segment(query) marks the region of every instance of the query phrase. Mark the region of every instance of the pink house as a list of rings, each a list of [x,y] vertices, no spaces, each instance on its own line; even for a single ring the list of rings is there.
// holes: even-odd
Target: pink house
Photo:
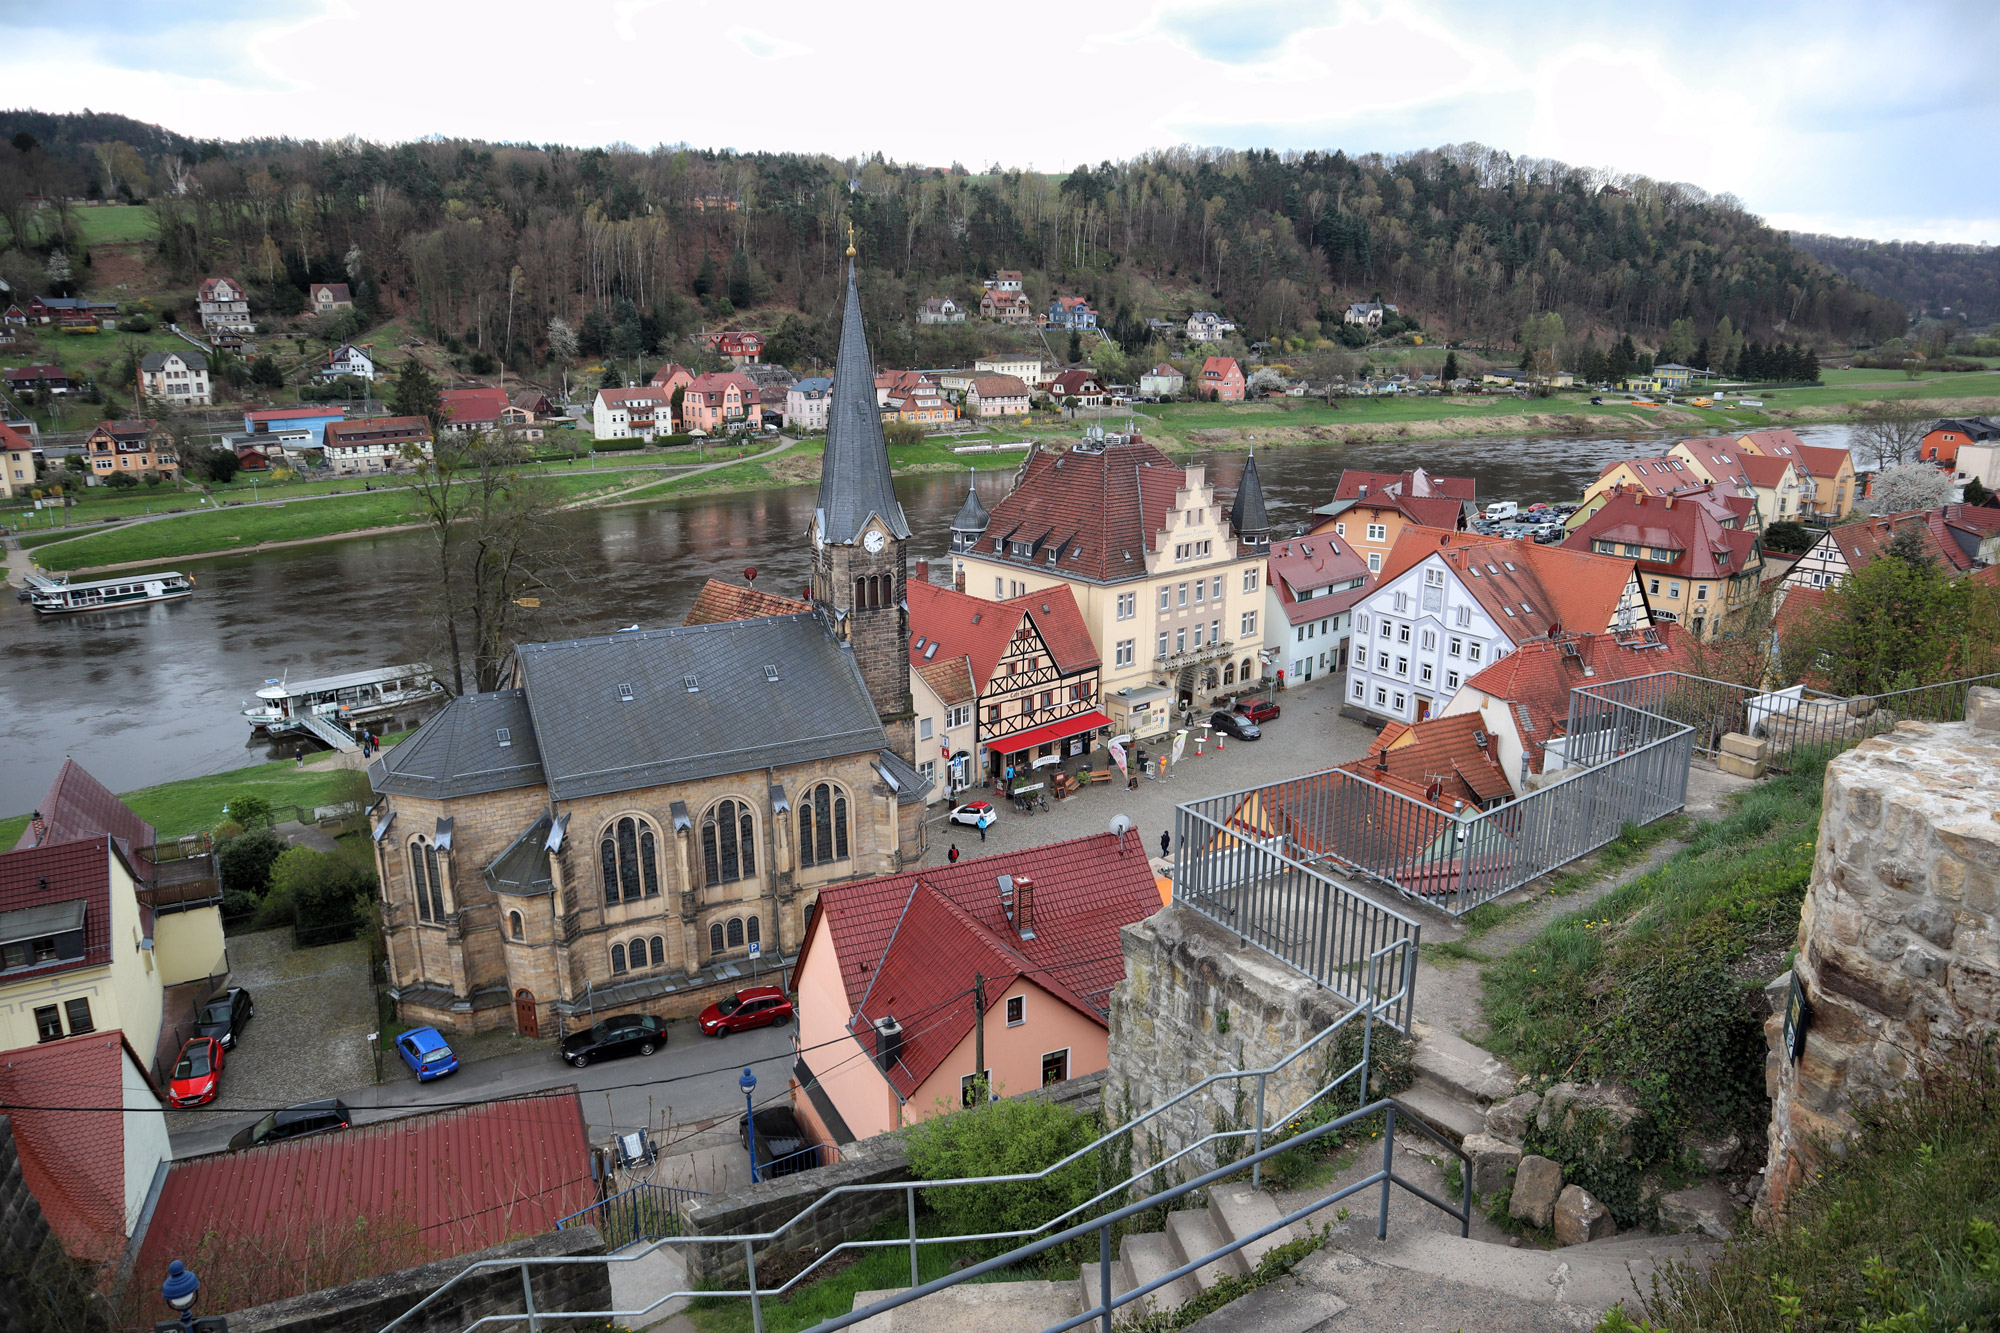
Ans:
[[[701,430],[709,435],[746,420],[757,404],[757,385],[746,376],[737,372],[707,373],[693,379],[684,390],[681,413],[681,428],[685,431]]]
[[[1007,1096],[1103,1069],[1107,1062],[1109,994],[1124,974],[1118,932],[1161,908],[1161,891],[1138,835],[1109,833],[827,888],[819,897],[793,973],[800,1027],[793,1100],[801,1122],[824,1142],[845,1144],[970,1104],[976,1088],[975,1054],[983,1025],[986,1075],[994,1094]],[[975,984],[983,978],[985,1009],[974,1007]]]
[[[1239,364],[1232,356],[1210,356],[1205,359],[1200,375],[1199,392],[1201,397],[1210,401],[1239,402],[1245,398],[1245,380]]]

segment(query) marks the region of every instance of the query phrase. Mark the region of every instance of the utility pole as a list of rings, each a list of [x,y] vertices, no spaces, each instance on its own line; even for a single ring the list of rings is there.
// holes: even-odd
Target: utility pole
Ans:
[[[985,1087],[984,1022],[985,996],[985,980],[983,974],[975,974],[974,996],[975,1000],[975,1060],[974,1083],[977,1100],[976,1105],[984,1104],[989,1098],[989,1090]]]

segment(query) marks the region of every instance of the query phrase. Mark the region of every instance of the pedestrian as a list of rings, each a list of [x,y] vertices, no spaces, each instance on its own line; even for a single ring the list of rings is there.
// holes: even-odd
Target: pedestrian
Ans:
[[[976,825],[982,843],[986,841],[986,821],[982,819]]]
[[[954,864],[960,859],[960,852],[955,843],[950,846],[948,853],[948,862]]]
[[[295,761],[296,767],[302,769],[303,765],[304,753],[302,744],[295,746]]]
[[[1171,832],[1163,830],[1160,839],[1161,858],[1168,857],[1171,844]]]

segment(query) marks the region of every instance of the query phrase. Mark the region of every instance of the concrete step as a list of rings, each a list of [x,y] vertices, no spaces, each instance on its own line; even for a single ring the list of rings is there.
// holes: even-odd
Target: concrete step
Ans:
[[[1455,1143],[1461,1143],[1466,1136],[1485,1132],[1484,1109],[1454,1093],[1448,1093],[1429,1083],[1419,1083],[1397,1096],[1397,1100],[1402,1106]],[[1412,1147],[1423,1146],[1419,1140]]]
[[[1410,1229],[1381,1241],[1354,1238],[1342,1242],[1346,1250],[1366,1261],[1482,1289],[1517,1301],[1604,1309],[1650,1290],[1650,1277],[1664,1262],[1683,1261],[1705,1264],[1723,1249],[1719,1244],[1693,1244],[1690,1237],[1646,1237],[1652,1244],[1618,1244],[1618,1239],[1552,1250],[1497,1245],[1447,1234]]]
[[[1278,1220],[1283,1214],[1269,1194],[1246,1183],[1233,1183],[1210,1187],[1209,1215],[1224,1241],[1233,1241],[1252,1234]],[[1252,1242],[1237,1252],[1246,1273],[1254,1270],[1270,1251],[1297,1238],[1300,1233],[1297,1224],[1292,1224],[1262,1239]]]
[[[1206,1208],[1179,1211],[1169,1214],[1165,1233],[1177,1265],[1189,1262],[1211,1253],[1228,1242]],[[1206,1264],[1193,1275],[1201,1290],[1211,1289],[1223,1276],[1242,1276],[1247,1274],[1239,1251]]]
[[[1022,1281],[961,1284],[871,1317],[851,1326],[862,1333],[934,1333],[949,1329],[978,1330],[982,1333],[1036,1333],[1079,1314],[1076,1284],[1070,1282]],[[905,1289],[899,1288],[857,1292],[851,1309],[860,1311]]]
[[[1481,1108],[1515,1095],[1517,1074],[1508,1064],[1463,1038],[1444,1029],[1420,1022],[1413,1025],[1418,1041],[1414,1055],[1417,1083],[1431,1086]]]
[[[1178,1267],[1183,1261],[1175,1257],[1167,1237],[1159,1232],[1125,1236],[1121,1243],[1121,1257],[1125,1282],[1121,1292],[1139,1287],[1160,1277]],[[1148,1312],[1171,1312],[1198,1294],[1200,1289],[1192,1275],[1183,1276],[1122,1308],[1122,1317],[1137,1318]]]

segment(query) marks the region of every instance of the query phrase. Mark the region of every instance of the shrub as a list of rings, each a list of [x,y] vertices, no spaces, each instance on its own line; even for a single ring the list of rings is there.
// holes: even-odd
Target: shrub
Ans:
[[[938,1115],[906,1131],[912,1171],[920,1181],[1037,1172],[1089,1143],[1097,1135],[1096,1117],[1038,1098],[999,1101],[971,1110]],[[1021,1230],[1038,1227],[1097,1193],[1097,1166],[1086,1157],[1040,1180],[924,1190],[924,1203],[958,1234]],[[987,1242],[988,1252],[998,1254],[1016,1242]]]
[[[597,440],[593,446],[593,452],[614,452],[644,449],[647,442],[639,438]]]
[[[925,437],[926,432],[922,426],[916,423],[896,421],[888,423],[884,428],[885,441],[890,447],[920,444]]]
[[[117,326],[119,330],[132,333],[142,334],[151,332],[154,326],[152,320],[143,313],[136,313],[118,322]]]
[[[228,810],[233,821],[242,828],[270,828],[274,822],[272,803],[265,798],[250,794],[240,794],[231,798],[228,804]]]
[[[260,925],[294,922],[302,929],[317,929],[348,925],[358,921],[364,904],[377,885],[374,871],[356,857],[345,853],[327,854],[310,848],[294,847],[283,852],[270,867],[270,891],[257,918]]]
[[[127,489],[134,488],[139,484],[138,480],[128,472],[114,472],[105,479],[105,486],[116,489]]]
[[[266,828],[244,833],[222,844],[217,851],[218,871],[223,890],[252,894],[261,898],[269,889],[271,866],[286,849],[285,843]]]

